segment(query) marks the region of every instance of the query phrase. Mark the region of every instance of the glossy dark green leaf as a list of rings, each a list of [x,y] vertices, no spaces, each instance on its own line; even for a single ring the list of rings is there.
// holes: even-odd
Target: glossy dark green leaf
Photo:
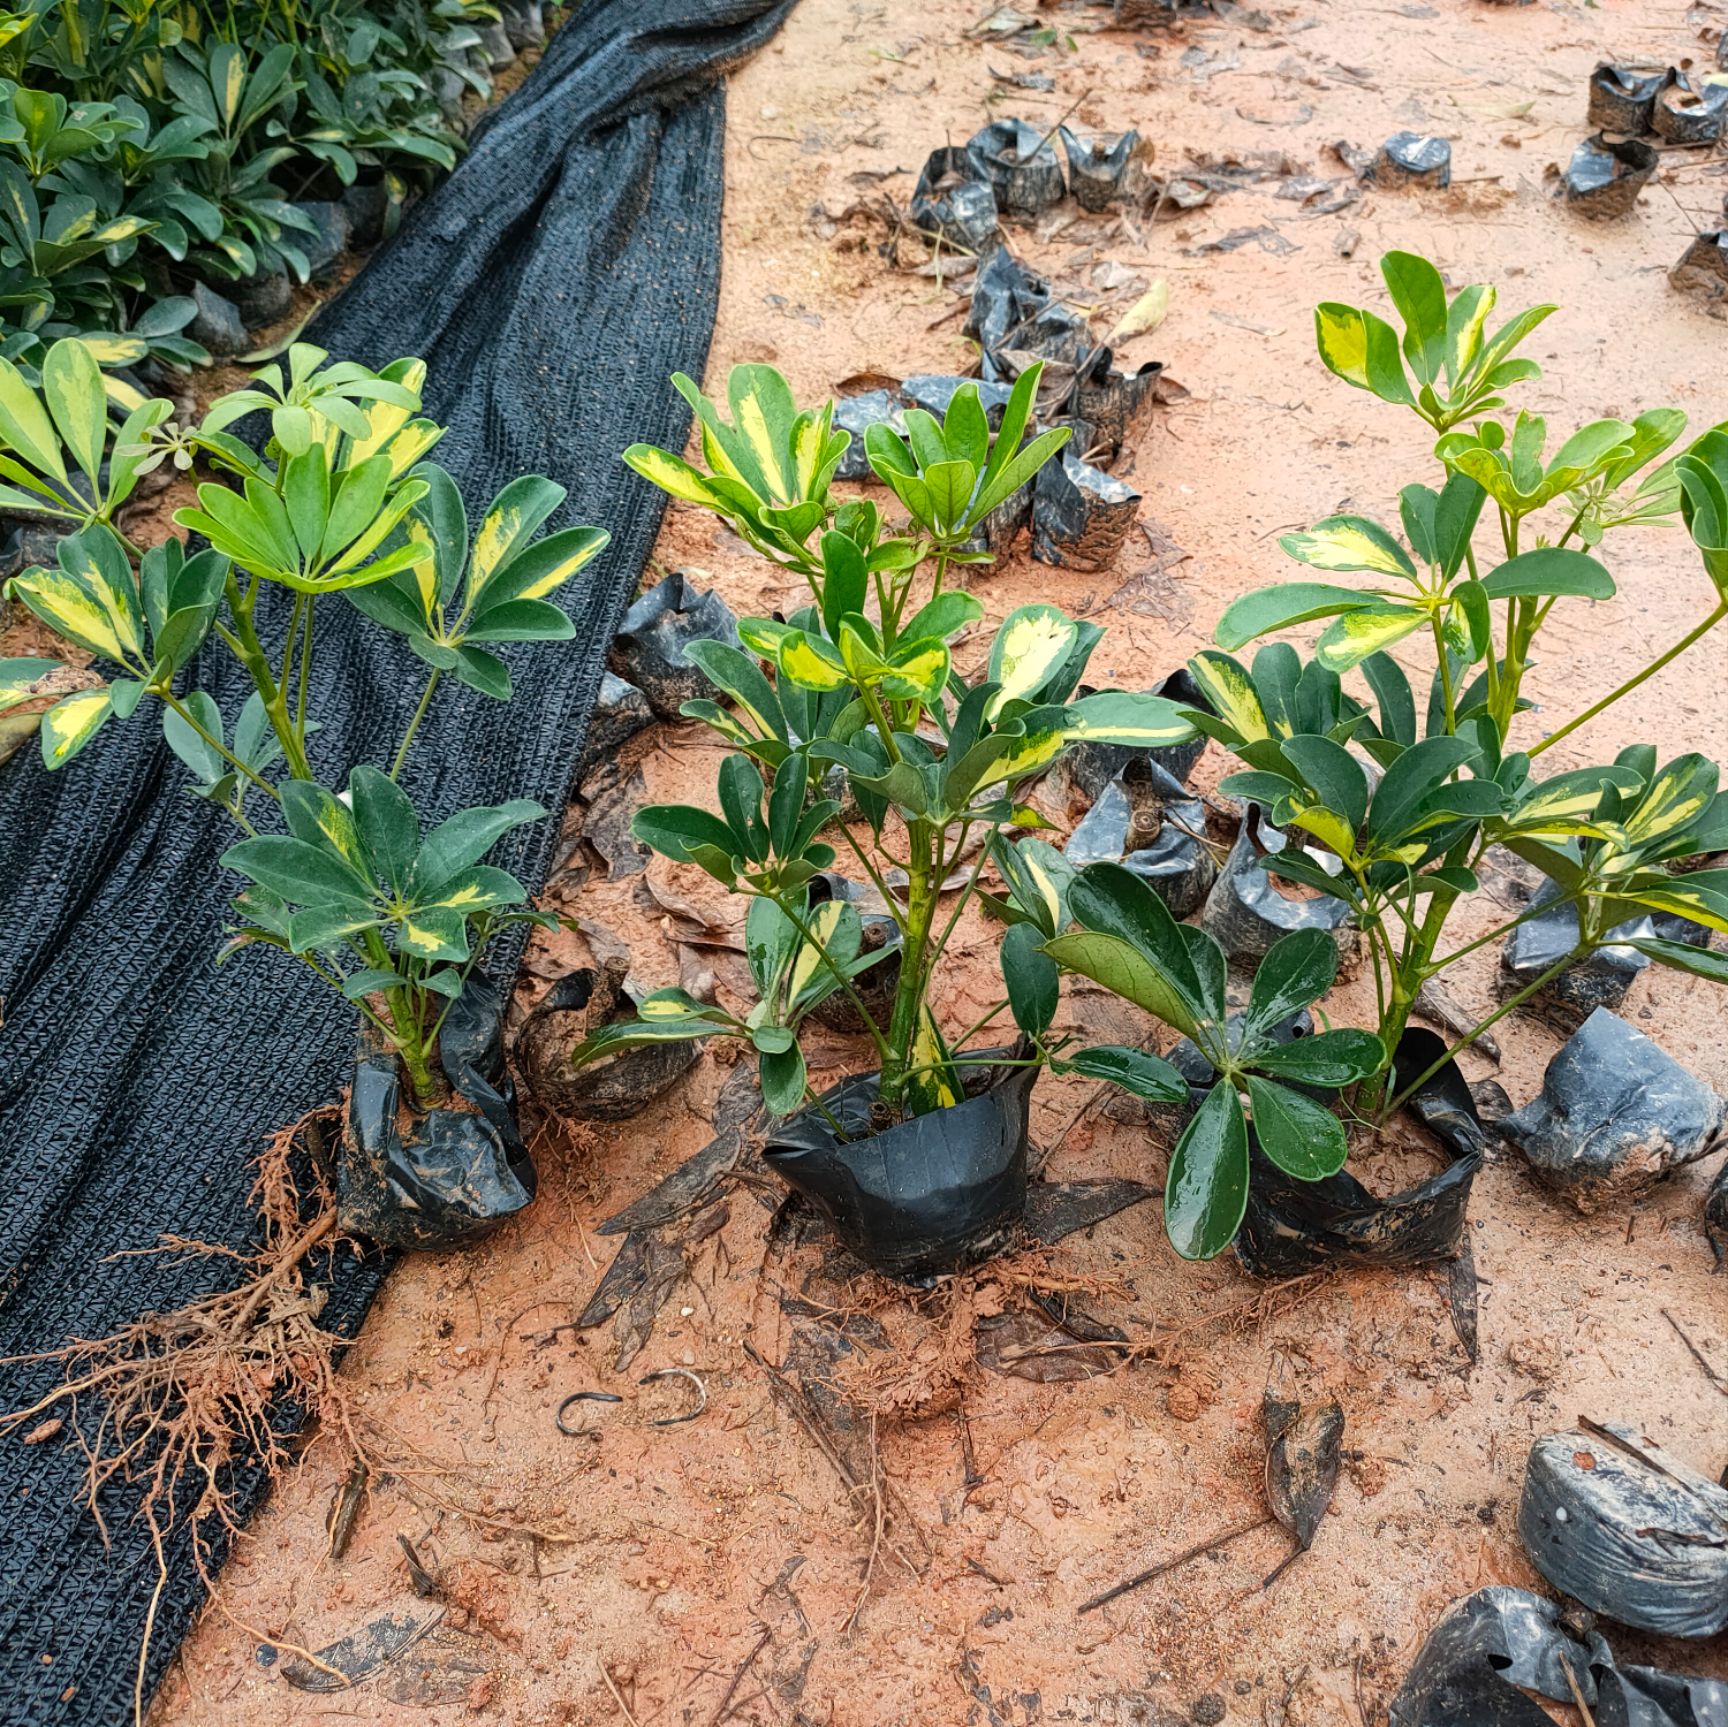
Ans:
[[[1068,887],[1069,914],[1085,929],[1117,937],[1142,952],[1178,993],[1193,1018],[1223,1017],[1223,1002],[1208,1000],[1179,927],[1162,900],[1143,879],[1120,865],[1101,863],[1085,867]]]
[[[1188,1084],[1179,1071],[1171,1063],[1146,1051],[1118,1045],[1094,1045],[1064,1056],[1059,1063],[1060,1069],[1111,1082],[1136,1096],[1150,1101],[1179,1104],[1188,1101]]]
[[[1170,1161],[1166,1189],[1165,1220],[1167,1235],[1178,1253],[1188,1259],[1211,1259],[1223,1251],[1235,1237],[1245,1211],[1249,1178],[1248,1131],[1234,1087],[1222,1082],[1212,1088],[1177,1142]]]
[[[1259,1071],[1305,1084],[1323,1087],[1340,1087],[1371,1076],[1386,1064],[1386,1050],[1378,1037],[1369,1032],[1343,1027],[1300,1038],[1289,1044],[1257,1051],[1252,1064]]]
[[[1338,947],[1329,932],[1311,929],[1291,932],[1274,943],[1260,963],[1253,980],[1244,1027],[1243,1050],[1245,1056],[1283,1022],[1324,996],[1335,980],[1338,966]]]
[[[1262,1151],[1275,1165],[1296,1178],[1310,1182],[1338,1172],[1347,1160],[1347,1143],[1343,1125],[1332,1112],[1303,1095],[1250,1074],[1247,1084],[1255,1134]]]
[[[788,1049],[777,1053],[760,1053],[758,1060],[758,1073],[765,1104],[772,1115],[780,1118],[792,1113],[803,1105],[806,1088],[806,1068],[802,1053],[795,1041]]]
[[[1061,975],[1055,962],[1042,950],[1043,933],[1033,924],[1023,923],[1009,927],[1000,944],[1000,962],[1006,993],[1015,1022],[1023,1033],[1036,1040],[1048,1030],[1057,1010]]]

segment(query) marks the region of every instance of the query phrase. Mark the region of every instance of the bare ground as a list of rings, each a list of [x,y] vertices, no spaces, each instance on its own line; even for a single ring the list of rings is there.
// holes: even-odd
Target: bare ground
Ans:
[[[1584,1218],[1546,1196],[1506,1153],[1475,1184],[1471,1236],[1482,1279],[1480,1361],[1470,1364],[1450,1323],[1443,1274],[1346,1273],[1271,1294],[1227,1260],[1196,1268],[1168,1250],[1155,1203],[1128,1211],[1018,1272],[1087,1281],[1086,1307],[1142,1345],[1134,1365],[1050,1385],[969,1366],[972,1320],[1025,1302],[1012,1277],[918,1300],[825,1263],[819,1245],[769,1238],[773,1193],[737,1184],[719,1232],[694,1246],[643,1351],[619,1372],[612,1328],[542,1335],[581,1309],[616,1247],[593,1228],[704,1144],[723,1070],[711,1061],[629,1125],[542,1137],[543,1196],[519,1225],[467,1256],[406,1261],[386,1285],[346,1366],[367,1411],[449,1473],[422,1481],[495,1521],[478,1529],[395,1481],[374,1484],[345,1559],[327,1558],[324,1520],[339,1482],[318,1445],[241,1542],[221,1584],[231,1615],[312,1648],[414,1602],[396,1535],[407,1534],[451,1597],[444,1627],[382,1676],[337,1696],[292,1689],[228,1618],[209,1613],[160,1692],[153,1719],[177,1727],[340,1719],[565,1723],[1227,1722],[1368,1727],[1447,1602],[1484,1582],[1538,1583],[1514,1531],[1524,1456],[1532,1438],[1581,1414],[1630,1422],[1711,1475],[1728,1460],[1728,1412],[1663,1310],[1724,1370],[1728,1279],[1713,1276],[1699,1212],[1713,1157],[1622,1209]],[[1506,309],[1551,298],[1564,306],[1532,345],[1549,374],[1520,398],[1561,424],[1673,402],[1703,427],[1727,413],[1721,359],[1728,328],[1670,290],[1664,274],[1728,186],[1721,155],[1678,153],[1624,223],[1586,227],[1549,201],[1543,173],[1583,136],[1584,81],[1597,59],[1709,63],[1719,11],[1661,0],[1604,0],[1603,5],[1321,4],[1195,20],[1173,35],[1112,30],[1091,7],[1039,14],[1070,40],[1033,57],[972,35],[978,0],[803,0],[778,41],[732,83],[725,276],[711,378],[739,359],[775,362],[807,399],[860,372],[965,369],[956,285],[890,267],[883,196],[903,208],[925,151],[1004,113],[1142,131],[1161,165],[1280,152],[1290,166],[1156,226],[1088,218],[1066,205],[1014,244],[1108,326],[1156,278],[1170,284],[1169,320],[1127,353],[1165,361],[1187,390],[1124,462],[1146,503],[1119,569],[1093,576],[1011,559],[975,583],[993,618],[1036,596],[1110,625],[1094,669],[1136,687],[1196,652],[1229,598],[1280,573],[1276,534],[1347,505],[1387,515],[1398,485],[1430,474],[1418,426],[1328,377],[1313,355],[1309,308],[1318,299],[1373,300],[1377,255],[1395,245],[1431,254],[1453,282],[1496,281]],[[1347,1469],[1314,1550],[1263,1591],[1287,1538],[1264,1528],[1085,1618],[1076,1606],[1117,1579],[1262,1515],[1260,1394],[1275,1371],[1336,1394],[1346,1411]],[[1664,528],[1615,547],[1620,599],[1556,614],[1533,683],[1559,717],[1609,688],[1702,615],[1709,595],[1682,533]],[[867,1312],[891,1339],[839,1382],[884,1412],[852,1433],[854,1476],[867,1483],[873,1444],[890,1497],[851,1494],[745,1348],[774,1365],[834,1307]],[[725,990],[740,976],[735,954],[679,944],[679,900],[728,923],[737,917],[655,863],[644,877],[594,878],[552,903],[618,933],[648,983],[711,966]],[[1565,766],[1641,739],[1728,756],[1722,646],[1712,641],[1573,741]],[[1452,137],[1457,183],[1449,193],[1370,194],[1331,216],[1276,195],[1291,172],[1342,179],[1331,142],[1370,144],[1403,127]],[[1722,997],[1666,972],[1635,984],[1627,1016],[1721,1089],[1728,1089]],[[674,510],[658,559],[709,573],[736,611],[764,611],[793,597],[705,519]],[[1161,1179],[1166,1147],[1140,1127],[1099,1115],[1068,1132],[1050,1174]],[[660,729],[630,752],[652,797],[702,792],[718,759],[694,731]],[[1504,1062],[1467,1064],[1527,1100],[1558,1039],[1521,1017],[1503,1025]],[[954,1016],[991,994],[992,938],[968,923],[942,989]],[[656,1429],[688,1387],[639,1375],[685,1365],[706,1379],[710,1406],[697,1422]],[[1035,1098],[1034,1139],[1052,1139],[1087,1094],[1047,1078]],[[1656,1646],[1623,1636],[1632,1655],[1701,1671],[1728,1672],[1728,1648]],[[560,1435],[553,1410],[575,1389],[615,1390],[623,1404],[584,1406],[598,1438]],[[1080,993],[1063,1010],[1090,1030],[1135,1034],[1129,1013]],[[568,936],[536,953],[539,979],[584,956]],[[1489,958],[1457,987],[1480,1010],[1495,987]],[[1004,89],[992,72],[1049,74],[1053,92]],[[1337,1018],[1364,1012],[1360,980],[1330,1004]],[[836,1039],[826,1074],[862,1061]]]

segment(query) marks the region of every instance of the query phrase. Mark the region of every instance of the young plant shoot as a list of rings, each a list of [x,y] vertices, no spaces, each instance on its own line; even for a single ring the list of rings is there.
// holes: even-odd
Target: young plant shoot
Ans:
[[[1168,699],[1123,693],[1075,694],[1102,631],[1045,603],[1013,610],[963,673],[954,647],[985,615],[974,595],[947,584],[954,570],[985,562],[981,524],[1064,445],[1067,428],[1028,435],[1040,368],[1021,375],[993,434],[975,385],[960,387],[943,418],[909,410],[904,439],[879,426],[865,439],[870,464],[907,512],[902,530],[890,533],[875,502],[835,500],[828,489],[848,436],[831,430],[832,406],[800,413],[781,375],[766,366],[738,366],[728,382],[730,422],[685,379],[673,380],[697,410],[707,474],[666,451],[635,445],[624,460],[673,496],[714,511],[758,551],[806,583],[810,602],[784,619],[742,619],[743,649],[697,642],[688,651],[732,705],[699,700],[684,707],[735,746],[718,773],[718,809],[650,805],[634,819],[639,840],[748,897],[748,956],[759,1000],[742,1015],[666,990],[645,1001],[638,1020],[601,1028],[574,1051],[578,1066],[644,1040],[732,1035],[754,1047],[767,1105],[779,1117],[814,1106],[798,1035],[809,1014],[835,993],[848,997],[875,1051],[881,1119],[897,1122],[960,1104],[969,1067],[1005,1066],[1003,1052],[976,1053],[973,1042],[1008,1012],[1022,1039],[1005,1064],[1036,1065],[1063,1048],[1052,1036],[1059,973],[1041,943],[1063,924],[1061,855],[1029,835],[1044,824],[1016,791],[1080,740],[1150,748],[1193,736],[1191,724]],[[1001,948],[1002,998],[970,1026],[946,1024],[931,987],[959,922],[994,862],[1010,889],[992,901],[1009,923]],[[856,906],[817,878],[837,867],[874,892],[898,939],[868,950]],[[886,1016],[873,1015],[858,984],[865,969],[893,959],[899,970]],[[1065,1059],[1145,1063],[1136,1051],[1094,1052]]]
[[[1728,428],[1712,429],[1676,455],[1686,417],[1667,409],[1586,424],[1552,448],[1544,420],[1522,412],[1504,424],[1502,391],[1540,374],[1516,349],[1556,308],[1535,307],[1488,334],[1496,290],[1474,285],[1451,297],[1427,260],[1395,251],[1381,265],[1404,334],[1368,310],[1322,304],[1316,318],[1321,360],[1345,382],[1410,411],[1438,433],[1432,484],[1411,483],[1398,495],[1399,528],[1345,514],[1282,538],[1286,553],[1328,577],[1351,573],[1361,582],[1299,581],[1254,591],[1229,605],[1191,673],[1210,706],[1187,716],[1244,764],[1220,785],[1305,841],[1258,861],[1281,877],[1346,903],[1363,932],[1378,1003],[1377,1036],[1331,1031],[1281,1049],[1263,1043],[1273,1024],[1323,991],[1319,942],[1301,965],[1282,942],[1261,963],[1239,1047],[1221,1029],[1222,962],[1193,931],[1175,931],[1108,866],[1089,867],[1069,889],[1069,906],[1089,933],[1061,936],[1047,951],[1193,1038],[1219,1075],[1172,1160],[1169,1213],[1178,1250],[1199,1256],[1220,1252],[1239,1222],[1247,1164],[1239,1099],[1267,1156],[1296,1175],[1288,1148],[1301,1141],[1313,1166],[1341,1159],[1342,1139],[1328,1110],[1255,1086],[1252,1067],[1334,1089],[1357,1083],[1344,1112],[1379,1125],[1451,1057],[1391,1084],[1391,1064],[1423,985],[1532,916],[1567,907],[1577,921],[1574,947],[1458,1039],[1455,1054],[1572,965],[1609,943],[1629,944],[1655,962],[1728,983],[1728,959],[1700,946],[1622,928],[1655,912],[1728,933],[1728,870],[1697,866],[1728,847],[1728,806],[1715,764],[1692,752],[1663,763],[1653,745],[1632,745],[1607,762],[1544,775],[1542,756],[1634,691],[1728,616]],[[1523,688],[1540,631],[1555,608],[1609,599],[1617,589],[1604,557],[1619,531],[1679,516],[1703,557],[1699,623],[1620,686],[1561,724],[1543,726]],[[1447,930],[1491,846],[1505,847],[1550,879],[1550,898],[1470,939],[1448,944]],[[1231,654],[1265,635],[1324,621],[1310,656],[1273,642],[1244,664]],[[1353,1059],[1309,1066],[1307,1053],[1349,1038]],[[1405,667],[1419,654],[1432,666],[1424,688]]]
[[[129,721],[146,702],[159,710],[166,744],[193,774],[193,794],[220,807],[246,836],[223,859],[255,884],[234,902],[240,921],[221,957],[254,942],[289,951],[345,996],[400,1056],[417,1105],[435,1101],[437,1032],[490,937],[511,921],[547,922],[515,878],[480,861],[505,832],[546,812],[528,800],[458,812],[428,831],[397,781],[438,684],[446,675],[495,700],[511,697],[509,670],[484,643],[568,640],[574,625],[549,599],[605,546],[608,536],[592,527],[539,532],[564,500],[564,488],[532,475],[512,483],[491,503],[473,540],[455,481],[426,457],[442,430],[419,413],[423,365],[404,359],[376,373],[300,343],[246,388],[216,399],[196,429],[172,427],[167,401],[145,403],[114,431],[96,358],[81,340],[66,337],[46,351],[39,389],[0,359],[0,507],[37,511],[70,526],[52,569],[31,567],[7,589],[53,630],[95,655],[107,681],[59,700],[40,719],[42,761],[52,770],[71,762],[110,721]],[[424,693],[387,768],[354,764],[340,795],[319,782],[313,706],[319,606],[339,599],[402,636],[427,669]],[[192,556],[177,538],[141,551],[120,533],[113,516],[143,471],[168,456],[214,473],[175,521],[210,544]],[[237,713],[225,714],[191,677],[199,652],[214,643],[241,661],[253,689]],[[0,712],[27,700],[53,661],[0,660]],[[256,409],[269,413],[271,436],[260,453],[225,429]],[[260,606],[269,587],[287,590],[287,605]]]

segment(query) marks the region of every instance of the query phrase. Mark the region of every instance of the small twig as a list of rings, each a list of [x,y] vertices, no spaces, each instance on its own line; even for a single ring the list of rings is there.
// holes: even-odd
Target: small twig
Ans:
[[[744,1677],[771,1638],[771,1629],[765,1626],[757,1642],[735,1671],[731,1681],[715,1712],[709,1719],[708,1727],[718,1727],[731,1711],[733,1700]]]
[[[1221,1549],[1248,1534],[1274,1523],[1275,1519],[1267,1514],[1252,1522],[1196,1544],[1172,1558],[1131,1577],[1083,1603],[1076,1611],[1081,1614],[1092,1611],[1140,1587],[1197,1558]]]
[[[1712,1366],[1667,1307],[1663,1307],[1659,1310],[1685,1346],[1712,1386],[1724,1396],[1728,1396],[1728,1381]]]
[[[1570,1665],[1565,1656],[1561,1653],[1559,1660],[1561,1668],[1582,1720],[1583,1727],[1596,1727],[1595,1719],[1585,1700]]]
[[[605,1662],[596,1657],[597,1666],[609,1692],[630,1727],[641,1727],[639,1723],[624,1700],[606,1668]]]

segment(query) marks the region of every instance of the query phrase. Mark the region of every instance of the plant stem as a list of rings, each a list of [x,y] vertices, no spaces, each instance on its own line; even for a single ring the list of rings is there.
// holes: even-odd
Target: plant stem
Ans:
[[[1728,599],[1724,599],[1703,622],[1633,677],[1550,735],[1536,743],[1527,753],[1532,760],[1595,717],[1638,687],[1693,645],[1728,615]]]
[[[1570,952],[1531,983],[1510,997],[1407,1086],[1380,1109],[1378,1119],[1382,1124],[1419,1089],[1460,1052],[1472,1044],[1497,1023],[1556,977],[1590,949],[1591,943],[1581,940]]]
[[[397,780],[404,765],[412,742],[428,710],[430,702],[442,676],[441,670],[434,667],[398,748],[388,776],[393,781]]]
[[[268,660],[254,625],[252,614],[257,592],[256,584],[249,595],[242,596],[237,581],[231,572],[227,579],[227,598],[234,625],[233,631],[221,630],[223,637],[245,666],[262,700],[293,777],[303,779],[313,778],[302,741],[296,733],[290,717],[284,692],[273,677]]]
[[[932,878],[930,823],[918,821],[911,824],[907,919],[903,941],[901,967],[892,1011],[880,1087],[881,1100],[890,1107],[900,1107],[911,1072],[907,1064],[922,1013],[929,968],[928,949],[938,898]]]
[[[273,798],[279,797],[276,789],[221,741],[206,730],[181,700],[165,689],[158,692],[165,706],[178,715],[206,745],[217,751],[222,758],[259,788]]]

